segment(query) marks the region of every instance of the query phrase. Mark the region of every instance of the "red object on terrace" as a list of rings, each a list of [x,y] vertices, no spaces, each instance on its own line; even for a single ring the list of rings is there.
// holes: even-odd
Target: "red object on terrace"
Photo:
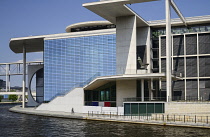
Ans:
[[[107,107],[111,107],[111,102],[104,102],[104,106]]]

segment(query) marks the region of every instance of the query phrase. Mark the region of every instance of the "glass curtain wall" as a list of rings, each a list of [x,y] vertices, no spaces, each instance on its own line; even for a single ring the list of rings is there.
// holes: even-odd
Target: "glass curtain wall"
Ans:
[[[116,75],[116,34],[111,34],[109,35],[103,35],[80,37],[69,38],[57,39],[45,40],[44,43],[44,86],[45,84],[44,91],[44,101],[48,101],[52,100],[56,96],[65,94],[71,90],[76,87],[82,87],[87,84],[95,78],[99,76]]]

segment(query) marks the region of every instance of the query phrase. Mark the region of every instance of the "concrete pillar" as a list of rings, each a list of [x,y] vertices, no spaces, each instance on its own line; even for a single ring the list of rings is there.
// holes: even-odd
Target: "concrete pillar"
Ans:
[[[152,87],[152,80],[148,80],[148,84],[149,96],[149,100],[150,102],[153,98]]]
[[[22,90],[22,107],[25,108],[25,94],[26,82],[25,84],[26,80],[26,50],[24,46],[23,47],[23,77]]]
[[[118,107],[123,106],[123,99],[126,98],[136,97],[137,88],[135,87],[137,87],[136,82],[137,84],[136,80],[118,80],[120,81],[116,81],[116,106]]]
[[[117,17],[116,20],[116,42],[117,42],[116,49],[116,60],[117,74],[136,74],[136,47],[137,43],[136,38],[136,16],[126,16],[124,17]]]
[[[170,13],[171,15],[170,10],[170,0],[165,0],[166,12],[166,81],[167,97],[167,102],[170,102],[171,100],[172,83],[171,72],[171,17]]]

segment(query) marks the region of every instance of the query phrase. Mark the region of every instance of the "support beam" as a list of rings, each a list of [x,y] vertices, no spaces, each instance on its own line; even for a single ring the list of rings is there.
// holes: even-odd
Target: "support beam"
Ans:
[[[170,0],[171,3],[170,4],[180,18],[184,24],[186,27],[187,25],[187,24],[186,20],[179,9],[178,8],[174,1],[172,0]]]
[[[23,83],[22,90],[23,90],[22,95],[22,107],[25,108],[25,92],[26,82],[25,84],[26,80],[26,50],[24,45],[23,48],[23,81],[22,85]]]
[[[170,4],[170,0],[165,0],[166,12],[166,86],[167,92],[166,96],[167,98],[167,102],[170,102],[171,101],[172,83],[172,79],[171,74],[172,76],[171,63],[171,17]]]

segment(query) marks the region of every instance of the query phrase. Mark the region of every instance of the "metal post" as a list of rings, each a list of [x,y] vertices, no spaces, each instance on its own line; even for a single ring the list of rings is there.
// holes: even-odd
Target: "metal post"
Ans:
[[[166,81],[167,97],[167,102],[170,102],[171,100],[171,92],[172,88],[171,86],[172,82],[171,73],[171,17],[170,13],[171,15],[170,10],[170,0],[165,0],[166,12]]]
[[[22,107],[25,108],[25,92],[26,82],[25,84],[26,80],[26,50],[24,46],[23,47],[23,81],[22,85],[23,83],[22,88],[23,91],[22,96]]]
[[[195,116],[195,124],[196,122],[196,114]]]
[[[141,83],[141,101],[144,102],[144,80],[142,78]]]
[[[176,119],[175,118],[175,114],[174,117],[174,123]]]
[[[9,92],[10,90],[11,85],[10,82],[10,64],[9,64],[8,77],[9,79],[8,84]]]

